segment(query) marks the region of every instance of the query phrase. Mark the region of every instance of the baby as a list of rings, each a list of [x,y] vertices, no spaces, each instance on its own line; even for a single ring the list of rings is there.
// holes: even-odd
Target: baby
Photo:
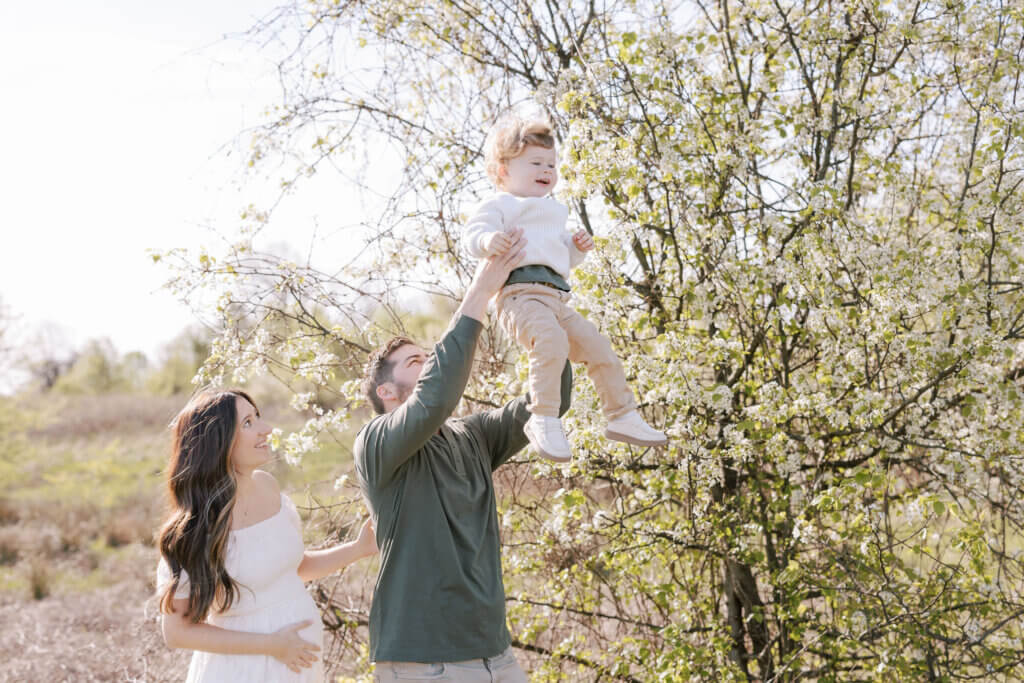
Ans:
[[[666,434],[649,426],[640,415],[622,367],[609,342],[594,325],[567,304],[570,298],[569,271],[580,263],[594,246],[591,236],[583,228],[574,234],[566,229],[568,208],[549,196],[558,181],[557,158],[551,127],[541,120],[524,121],[512,118],[498,124],[488,136],[485,152],[487,173],[499,192],[479,205],[466,226],[465,241],[469,253],[477,259],[503,254],[514,241],[507,231],[520,227],[526,240],[524,264],[513,271],[495,300],[500,324],[528,353],[529,369],[530,417],[524,428],[528,440],[543,457],[559,462],[571,459],[571,451],[558,416],[561,372],[567,360],[584,363],[598,394],[607,423],[605,438],[642,446],[659,446],[667,443]]]

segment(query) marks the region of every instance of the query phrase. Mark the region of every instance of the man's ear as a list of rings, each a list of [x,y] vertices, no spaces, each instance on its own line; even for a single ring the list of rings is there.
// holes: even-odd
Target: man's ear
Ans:
[[[397,400],[397,396],[395,392],[393,383],[390,382],[386,382],[377,386],[376,391],[377,396],[383,401],[393,400]]]

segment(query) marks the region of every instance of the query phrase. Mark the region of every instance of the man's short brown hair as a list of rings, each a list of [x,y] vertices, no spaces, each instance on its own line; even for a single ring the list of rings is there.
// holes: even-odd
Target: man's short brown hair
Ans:
[[[382,414],[386,412],[385,407],[377,393],[377,389],[380,385],[393,380],[394,362],[390,360],[390,356],[398,349],[407,345],[415,345],[414,341],[404,336],[395,336],[371,355],[366,367],[365,374],[362,385],[362,391],[372,406],[376,414]]]

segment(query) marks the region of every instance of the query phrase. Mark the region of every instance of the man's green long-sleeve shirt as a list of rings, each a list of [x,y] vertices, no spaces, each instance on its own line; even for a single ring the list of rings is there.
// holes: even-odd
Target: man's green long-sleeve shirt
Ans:
[[[457,419],[449,417],[459,402],[470,374],[476,343],[482,324],[474,319],[461,315],[433,349],[409,398],[392,412],[376,417],[358,433],[353,447],[359,483],[374,518],[381,563],[370,614],[370,656],[372,661],[450,662],[498,655],[510,645],[501,570],[499,529],[492,473],[528,443],[522,429],[530,414],[527,410],[528,397],[517,398],[500,408]],[[567,409],[573,381],[568,363],[562,376],[562,412]]]

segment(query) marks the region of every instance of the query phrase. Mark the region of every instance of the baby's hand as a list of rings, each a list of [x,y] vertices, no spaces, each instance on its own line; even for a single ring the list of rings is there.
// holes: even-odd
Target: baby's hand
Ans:
[[[594,243],[591,235],[584,229],[581,229],[573,235],[573,241],[577,249],[582,252],[586,252],[594,248]]]
[[[501,231],[490,234],[485,240],[484,249],[488,257],[494,257],[503,255],[512,245],[515,241],[509,233]]]

